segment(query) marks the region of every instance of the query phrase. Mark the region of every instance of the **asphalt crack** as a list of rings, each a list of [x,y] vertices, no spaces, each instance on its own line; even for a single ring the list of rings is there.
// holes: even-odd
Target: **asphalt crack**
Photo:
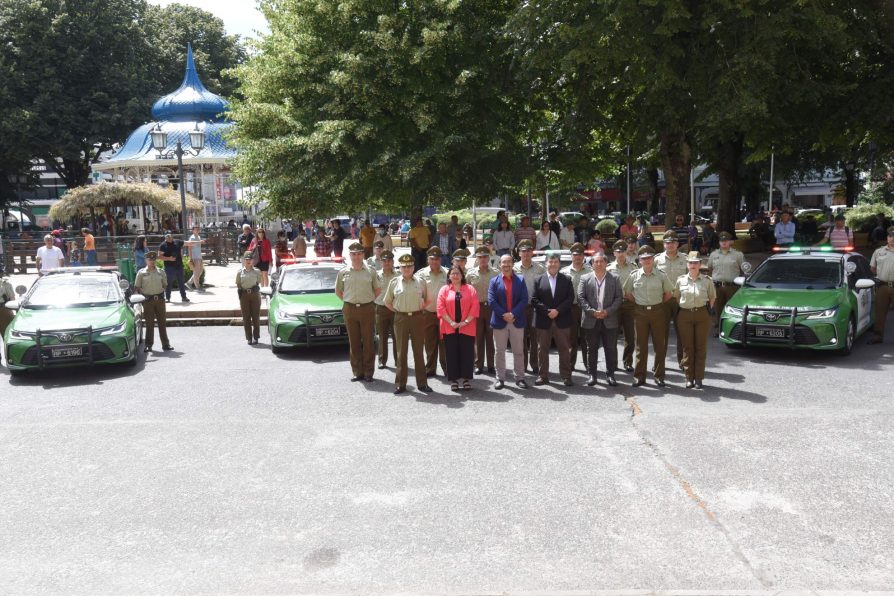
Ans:
[[[761,585],[765,589],[771,588],[772,584],[752,563],[742,550],[730,531],[723,523],[705,500],[698,494],[693,486],[686,479],[679,468],[670,462],[668,458],[650,437],[648,431],[641,426],[640,421],[644,414],[634,395],[628,391],[622,391],[621,394],[631,411],[630,422],[643,444],[650,449],[653,455],[666,469],[674,481],[683,491],[686,495],[702,512],[708,520],[724,537],[733,553]]]

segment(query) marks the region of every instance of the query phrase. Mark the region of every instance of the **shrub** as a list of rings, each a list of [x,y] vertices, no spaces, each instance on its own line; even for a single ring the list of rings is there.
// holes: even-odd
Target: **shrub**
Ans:
[[[471,226],[473,221],[471,209],[451,211],[435,214],[430,218],[436,227],[440,223],[445,223],[449,225],[452,216],[456,215],[460,226],[464,227],[467,225]],[[491,213],[477,213],[477,219],[478,229],[486,229],[494,227],[496,223],[496,215]]]
[[[861,203],[850,209],[845,212],[846,224],[851,230],[863,232],[870,231],[877,225],[877,214],[884,213],[889,220],[894,219],[894,208],[887,205],[875,203]]]
[[[603,219],[596,224],[595,229],[600,232],[602,237],[610,236],[614,236],[615,232],[619,225],[612,219]]]

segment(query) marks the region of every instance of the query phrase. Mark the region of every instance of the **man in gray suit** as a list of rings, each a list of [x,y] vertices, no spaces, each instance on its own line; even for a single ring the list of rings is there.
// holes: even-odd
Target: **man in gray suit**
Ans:
[[[623,302],[622,290],[617,277],[607,273],[607,260],[604,253],[600,252],[594,255],[592,262],[593,272],[582,277],[578,290],[578,302],[582,312],[581,326],[584,330],[588,347],[588,362],[590,377],[587,385],[594,386],[597,382],[598,347],[602,346],[605,354],[607,381],[610,386],[617,386],[614,376],[617,365],[617,337],[619,325],[619,310]]]

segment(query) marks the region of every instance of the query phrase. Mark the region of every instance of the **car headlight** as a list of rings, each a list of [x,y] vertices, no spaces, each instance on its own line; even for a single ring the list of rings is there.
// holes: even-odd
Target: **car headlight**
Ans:
[[[738,308],[728,305],[724,306],[724,313],[730,315],[739,316],[743,316],[743,309]]]
[[[20,331],[13,329],[10,333],[10,339],[29,340],[35,338],[35,333],[30,332],[26,332]]]
[[[301,317],[301,315],[281,310],[276,310],[276,317],[281,320],[299,320]]]
[[[110,335],[122,333],[126,327],[126,321],[116,326],[108,328],[104,330],[100,333],[101,336],[105,336]]]
[[[839,308],[835,307],[811,314],[805,318],[808,320],[825,319],[836,317]]]

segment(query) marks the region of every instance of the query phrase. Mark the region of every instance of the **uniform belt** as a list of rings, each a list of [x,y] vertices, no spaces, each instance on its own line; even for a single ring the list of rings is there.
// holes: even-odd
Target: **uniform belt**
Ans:
[[[662,306],[662,304],[650,305],[641,305],[637,304],[636,307],[642,309],[647,310],[651,310],[656,309]]]
[[[708,308],[705,306],[701,306],[699,307],[690,307],[692,308],[681,307],[680,306],[681,310],[685,310],[691,312],[695,312],[703,310],[705,310]]]
[[[260,288],[254,287],[252,288],[246,289],[242,289],[243,292],[248,293],[255,293],[260,291]]]
[[[162,293],[160,294],[148,295],[144,295],[146,300],[163,300],[164,298],[164,294]]]
[[[412,311],[410,312],[396,311],[397,314],[400,314],[413,317],[412,316],[420,314],[425,311]]]
[[[726,286],[735,285],[735,283],[733,282],[718,281],[714,281],[714,285],[719,287]]]
[[[366,303],[345,303],[346,306],[351,306],[357,308],[359,308],[365,306],[374,304],[374,302],[368,302]]]

